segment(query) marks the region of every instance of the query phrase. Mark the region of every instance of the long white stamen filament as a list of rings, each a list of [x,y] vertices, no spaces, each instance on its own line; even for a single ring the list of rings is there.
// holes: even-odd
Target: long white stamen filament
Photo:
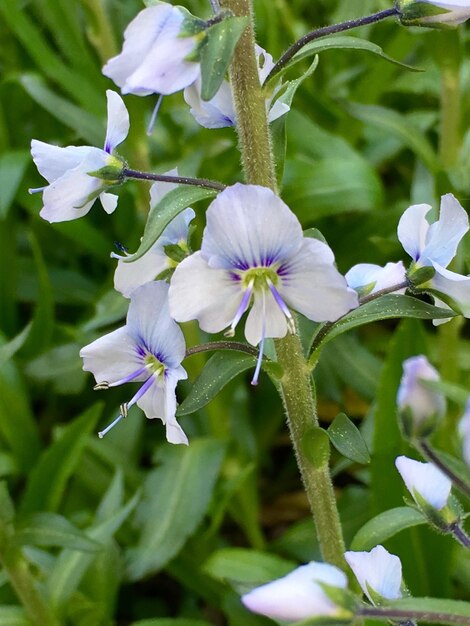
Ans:
[[[256,368],[250,385],[256,386],[258,383],[259,376],[261,368],[266,334],[266,307],[265,292],[263,289],[262,294],[262,334],[260,343],[259,348],[258,358]]]
[[[158,113],[162,102],[163,96],[163,94],[159,94],[157,102],[153,110],[149,124],[146,132],[147,136],[151,136],[153,131],[157,116]]]
[[[99,438],[103,438],[111,429],[125,417],[123,414],[119,414],[119,416],[110,424],[102,431],[98,432],[98,434]]]
[[[280,294],[268,276],[266,280],[270,290],[276,302],[283,313],[287,319],[288,329],[289,333],[295,333],[295,321],[289,309],[282,298]]]
[[[241,302],[229,328],[224,334],[228,337],[233,337],[235,333],[235,329],[241,318],[249,306],[254,285],[254,277],[248,285],[243,295]]]

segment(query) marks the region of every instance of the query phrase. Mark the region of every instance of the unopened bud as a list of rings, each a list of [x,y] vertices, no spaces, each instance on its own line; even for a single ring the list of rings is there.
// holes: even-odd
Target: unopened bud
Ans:
[[[470,18],[470,0],[396,0],[396,6],[399,12],[399,19],[402,24],[412,26],[423,26],[442,29],[454,27],[464,22]]]

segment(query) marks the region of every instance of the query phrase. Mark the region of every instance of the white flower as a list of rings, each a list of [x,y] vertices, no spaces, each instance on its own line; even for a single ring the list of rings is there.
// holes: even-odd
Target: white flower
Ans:
[[[383,267],[373,264],[358,264],[354,266],[346,273],[345,277],[349,286],[357,290],[365,295],[373,294],[384,289],[387,289],[402,283],[406,280],[406,272],[402,261],[394,263],[389,262]],[[396,291],[395,293],[403,294],[407,288],[403,288]]]
[[[419,462],[405,456],[401,456],[396,459],[395,464],[408,490],[417,504],[421,504],[420,499],[424,500],[431,507],[438,510],[442,509],[447,503],[450,493],[452,485],[451,481],[435,466],[431,463]]]
[[[440,393],[427,388],[422,384],[422,380],[437,381],[441,380],[436,370],[422,354],[408,359],[403,362],[403,373],[397,395],[397,403],[400,413],[405,414],[408,421],[406,430],[408,435],[415,433],[421,436],[429,434],[428,429],[433,430],[436,423],[444,414],[446,405],[444,396]]]
[[[179,245],[183,249],[187,249],[187,238],[189,225],[196,215],[192,208],[187,208],[178,215],[165,229],[162,234],[152,247],[141,258],[128,263],[124,261],[125,257],[112,253],[111,256],[118,259],[118,263],[114,276],[114,287],[126,297],[130,296],[134,289],[154,279],[167,269],[174,268],[176,264],[165,252],[165,247],[172,244]],[[158,182],[153,184],[150,190],[150,206],[155,207],[167,193],[178,186],[173,183],[164,183]],[[178,175],[177,169],[165,173],[169,175]]]
[[[469,399],[466,406],[465,411],[459,422],[459,433],[462,439],[463,457],[469,467],[470,467],[470,399]]]
[[[175,419],[176,405],[175,387],[178,381],[187,378],[186,370],[180,365],[185,355],[185,341],[181,330],[171,318],[168,309],[168,285],[162,281],[146,283],[132,292],[126,325],[96,340],[82,349],[80,355],[84,361],[83,370],[92,372],[97,382],[96,389],[105,389],[133,381],[144,382],[128,403],[121,406],[121,413],[115,421],[99,435],[103,436],[121,419],[126,416],[129,408],[136,403],[150,419],[160,418],[166,426],[166,437],[169,442],[188,444],[188,439]]]
[[[394,600],[402,597],[402,566],[399,557],[391,554],[382,546],[378,545],[369,552],[361,552],[349,551],[345,553],[345,558],[355,575],[364,593],[374,605],[378,599]]]
[[[143,96],[154,93],[167,95],[177,92],[194,82],[200,73],[200,64],[186,59],[194,50],[198,40],[197,36],[182,36],[181,31],[185,16],[182,10],[167,3],[163,2],[144,9],[134,18],[125,30],[122,52],[108,61],[103,70],[104,75],[112,79],[121,89],[123,94],[131,93],[136,95]]]
[[[413,279],[413,272],[424,267],[431,267],[436,271],[431,279],[418,287],[428,289],[444,300],[448,297],[460,310],[465,317],[470,317],[470,277],[461,275],[445,269],[456,254],[458,244],[469,228],[469,222],[467,213],[452,194],[442,195],[439,219],[430,225],[425,218],[432,209],[428,204],[414,205],[408,208],[401,218],[398,227],[398,237],[405,250],[413,259],[414,265],[409,277]]]
[[[201,79],[199,76],[193,84],[185,88],[184,93],[185,102],[191,107],[190,112],[198,123],[205,128],[213,129],[237,125],[232,91],[229,81],[224,80],[215,96],[210,101],[203,101],[201,97]],[[263,84],[274,66],[273,57],[257,44],[256,50],[260,83]],[[287,104],[277,101],[271,108],[271,103],[281,87],[280,84],[273,92],[266,102],[268,114],[268,121],[272,122],[288,112],[290,108]]]
[[[329,598],[318,583],[322,583],[342,589],[346,589],[347,581],[345,574],[332,565],[321,563],[312,562],[299,567],[284,577],[256,588],[242,597],[243,604],[252,611],[274,619],[287,620],[300,620],[306,618],[318,616],[334,616],[340,614],[341,608]]]
[[[229,327],[228,333],[232,336],[238,323],[253,301],[245,326],[245,337],[251,345],[263,344],[264,337],[284,337],[293,324],[289,306],[315,321],[334,320],[358,305],[357,293],[347,287],[345,279],[336,269],[332,250],[320,240],[304,238],[299,221],[282,200],[266,187],[237,184],[222,191],[207,209],[207,222],[200,251],[183,260],[175,270],[170,287],[170,311],[175,320],[182,322],[197,319],[203,331],[215,333]]]
[[[397,6],[400,12],[400,20],[405,24],[429,26],[456,26],[464,22],[470,18],[470,0],[398,0]]]
[[[129,129],[129,116],[123,101],[117,93],[107,90],[108,123],[104,149],[88,146],[78,146],[59,147],[35,140],[31,142],[32,157],[41,175],[48,181],[50,185],[29,192],[43,191],[43,207],[39,215],[50,222],[69,221],[86,215],[98,196],[106,213],[113,213],[117,204],[117,195],[104,192],[106,188],[119,182],[119,177],[124,165],[122,160],[113,155],[113,151],[127,136]],[[97,173],[106,167],[116,179],[101,179]]]

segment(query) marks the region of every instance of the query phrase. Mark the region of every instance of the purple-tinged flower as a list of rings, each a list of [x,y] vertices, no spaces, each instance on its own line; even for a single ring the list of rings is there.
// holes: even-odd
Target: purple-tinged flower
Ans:
[[[470,18],[470,0],[397,0],[397,7],[399,11],[399,18],[402,23],[406,25],[414,25],[441,28],[456,26],[464,22]]]
[[[123,94],[131,93],[140,96],[144,96],[154,93],[167,95],[177,92],[194,82],[200,73],[200,64],[187,58],[194,52],[198,42],[198,36],[183,36],[182,30],[187,14],[180,8],[163,2],[141,10],[125,30],[123,48],[121,53],[109,60],[103,69],[103,74],[113,80],[121,89]]]
[[[408,490],[418,506],[421,507],[424,505],[430,507],[439,511],[446,506],[451,491],[452,483],[436,466],[431,463],[421,462],[411,459],[405,456],[401,456],[396,459],[395,464]]]
[[[191,108],[190,113],[200,125],[206,128],[213,129],[232,126],[236,126],[236,117],[231,86],[228,80],[224,80],[215,96],[209,102],[201,99],[201,79],[199,76],[194,83],[184,89],[184,99]],[[287,113],[290,109],[288,105],[277,100],[271,104],[282,85],[278,85],[267,99],[266,104],[268,115],[268,121],[272,122]],[[274,66],[273,57],[257,44],[256,50],[260,83],[263,84]]]
[[[150,419],[159,418],[166,426],[166,437],[169,442],[187,444],[189,440],[175,419],[176,405],[175,389],[178,380],[186,379],[187,375],[181,363],[185,355],[185,343],[182,331],[169,315],[168,306],[168,285],[162,281],[147,283],[132,292],[126,325],[96,340],[82,349],[79,354],[84,359],[83,370],[92,372],[97,382],[95,389],[106,389],[130,382],[144,382],[128,403],[122,404],[120,414],[114,422],[99,434],[101,438],[118,422],[127,415],[128,409],[136,403]]]
[[[423,381],[433,381],[438,382],[440,378],[438,372],[429,362],[425,356],[420,355],[409,358],[403,362],[403,373],[397,395],[397,403],[399,414],[406,436],[421,438],[430,435],[445,412],[446,406],[445,398],[442,394],[423,385]]]
[[[242,596],[242,602],[250,611],[275,619],[292,621],[319,616],[345,616],[345,610],[331,599],[320,585],[325,584],[342,590],[346,588],[347,582],[345,574],[337,568],[329,564],[312,562],[306,565],[300,566],[284,577],[261,586]]]
[[[463,456],[466,463],[470,468],[470,399],[468,399],[466,407],[464,413],[459,422],[459,433],[461,437],[462,445]]]
[[[260,343],[260,355],[265,337],[283,337],[295,326],[289,307],[316,321],[333,321],[358,305],[357,293],[347,287],[344,277],[335,269],[333,252],[326,244],[316,239],[304,238],[300,223],[284,202],[268,188],[238,183],[222,191],[207,209],[207,222],[200,251],[183,260],[176,269],[170,285],[170,311],[175,320],[182,322],[197,319],[202,329],[213,334],[228,328],[227,334],[232,337],[236,327],[243,315],[253,303],[245,324],[245,338],[253,345]],[[257,381],[258,367],[253,382]]]
[[[354,266],[346,273],[345,277],[349,287],[355,289],[359,294],[364,296],[376,293],[381,290],[390,288],[403,283],[406,279],[406,271],[402,261],[394,263],[390,262],[383,267],[373,264],[358,264]],[[402,294],[406,291],[406,287],[393,292]]]
[[[452,194],[447,194],[441,197],[440,215],[438,220],[430,225],[426,218],[433,207],[426,204],[414,205],[408,208],[401,218],[398,227],[398,237],[405,250],[413,258],[413,263],[408,273],[408,277],[412,283],[423,274],[423,268],[429,268],[431,278],[420,279],[415,286],[430,292],[454,307],[466,317],[470,317],[470,277],[457,274],[446,269],[456,253],[458,244],[469,228],[469,222],[467,213]]]
[[[167,270],[175,269],[177,262],[167,255],[165,250],[167,246],[178,246],[183,254],[187,254],[189,250],[187,241],[189,225],[196,215],[193,209],[187,208],[176,217],[165,229],[162,234],[152,247],[141,258],[131,262],[125,262],[125,257],[112,252],[111,257],[119,259],[114,276],[114,288],[128,298],[137,287],[155,279]],[[158,182],[153,184],[150,190],[150,206],[154,207],[161,201],[163,197],[177,186],[176,184]],[[177,169],[165,173],[169,175],[178,175]]]
[[[373,604],[379,604],[384,600],[394,600],[402,597],[402,590],[403,586],[402,575],[402,566],[399,557],[389,553],[383,546],[378,545],[369,552],[365,552],[346,551],[345,558],[352,570],[364,593]]]
[[[127,136],[129,129],[129,116],[121,97],[115,92],[107,90],[108,123],[104,149],[88,146],[78,146],[59,147],[36,140],[31,141],[31,150],[33,159],[41,175],[48,181],[49,185],[38,189],[31,189],[30,193],[43,191],[43,207],[39,215],[50,222],[70,221],[87,214],[98,196],[106,213],[112,213],[117,205],[118,196],[106,192],[106,189],[119,183],[124,165],[123,161],[113,154],[114,150]]]

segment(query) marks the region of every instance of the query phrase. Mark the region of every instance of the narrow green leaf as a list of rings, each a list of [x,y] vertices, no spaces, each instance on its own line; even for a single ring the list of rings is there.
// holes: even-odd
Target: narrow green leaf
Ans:
[[[377,613],[373,615],[376,619],[381,612],[385,613],[383,619],[388,622],[390,618],[404,619],[408,616],[417,619],[426,623],[441,624],[445,626],[450,626],[454,624],[459,624],[466,625],[470,624],[470,602],[465,602],[456,600],[426,597],[409,597],[387,602],[387,606],[377,607]]]
[[[88,552],[96,552],[102,549],[101,545],[87,536],[84,532],[76,527],[63,516],[48,512],[34,514],[21,524],[15,535],[15,541],[21,545],[66,547],[72,549]]]
[[[198,620],[191,619],[187,618],[162,618],[160,619],[152,619],[140,620],[136,622],[132,622],[131,626],[210,626],[209,622]]]
[[[347,111],[354,117],[362,121],[366,124],[370,124],[376,126],[385,130],[398,139],[406,146],[412,150],[424,163],[431,172],[435,173],[440,170],[440,165],[439,160],[431,144],[422,133],[414,124],[401,114],[393,110],[384,107],[372,105],[366,105],[354,103],[345,103],[344,105]]]
[[[6,525],[10,524],[13,520],[15,516],[15,512],[14,505],[9,493],[8,488],[6,481],[2,480],[0,483],[0,519],[2,525]]]
[[[355,50],[369,52],[378,56],[387,61],[406,69],[416,72],[423,70],[401,62],[387,55],[380,46],[367,40],[362,39],[358,37],[346,36],[334,36],[313,41],[305,45],[289,62],[280,72],[283,73],[297,63],[310,56],[324,52],[332,49]]]
[[[327,430],[328,435],[335,448],[345,457],[357,463],[366,464],[370,462],[370,456],[365,442],[359,430],[347,416],[343,413],[339,413]]]
[[[67,482],[75,470],[86,444],[90,432],[95,428],[103,407],[102,403],[97,403],[91,407],[78,418],[65,427],[61,437],[50,446],[42,455],[30,475],[20,508],[23,515],[38,511],[56,511],[65,492]]]
[[[20,185],[27,167],[30,161],[30,154],[26,151],[10,151],[3,154],[0,158],[0,188],[2,192],[0,196],[0,219],[4,219],[7,215],[10,207],[12,203]]]
[[[124,259],[125,262],[132,262],[142,257],[152,246],[166,227],[179,213],[192,204],[201,200],[215,197],[216,191],[193,186],[180,186],[166,194],[159,203],[151,208],[148,217],[141,243],[137,251],[132,255]]]
[[[0,626],[32,626],[33,622],[28,618],[24,609],[18,606],[0,606]]]
[[[389,294],[371,301],[351,311],[338,321],[334,323],[328,333],[321,342],[322,347],[324,345],[339,335],[356,327],[376,321],[397,318],[417,318],[426,320],[439,319],[444,319],[455,315],[452,311],[434,306],[411,296],[396,294]],[[313,340],[315,344],[315,337]]]
[[[0,368],[11,358],[15,355],[18,350],[22,347],[27,339],[30,332],[32,326],[32,322],[29,322],[21,332],[17,335],[10,341],[0,347]]]
[[[247,25],[248,21],[247,17],[239,17],[231,16],[226,18],[222,21],[212,26],[205,31],[205,35],[206,39],[200,49],[201,87],[201,96],[202,100],[207,101],[213,98],[219,89],[221,84],[227,73],[236,45]]]
[[[386,511],[378,515],[366,523],[356,534],[351,543],[351,550],[357,551],[370,550],[377,545],[382,543],[403,530],[419,525],[426,524],[426,520],[421,513],[414,509],[409,507],[397,507]]]
[[[149,474],[145,484],[143,501],[137,512],[137,518],[140,524],[141,530],[137,546],[128,552],[128,574],[131,580],[138,580],[148,574],[159,570],[180,551],[185,542],[195,531],[205,514],[211,498],[214,485],[219,473],[224,454],[224,446],[219,441],[211,439],[200,439],[190,443],[188,448],[181,446],[166,447],[161,450],[161,465]]]
[[[204,407],[234,378],[239,374],[251,368],[254,368],[256,364],[256,358],[244,353],[232,351],[216,352],[208,361],[199,376],[194,383],[189,394],[178,408],[177,413],[178,416],[190,414]]]

